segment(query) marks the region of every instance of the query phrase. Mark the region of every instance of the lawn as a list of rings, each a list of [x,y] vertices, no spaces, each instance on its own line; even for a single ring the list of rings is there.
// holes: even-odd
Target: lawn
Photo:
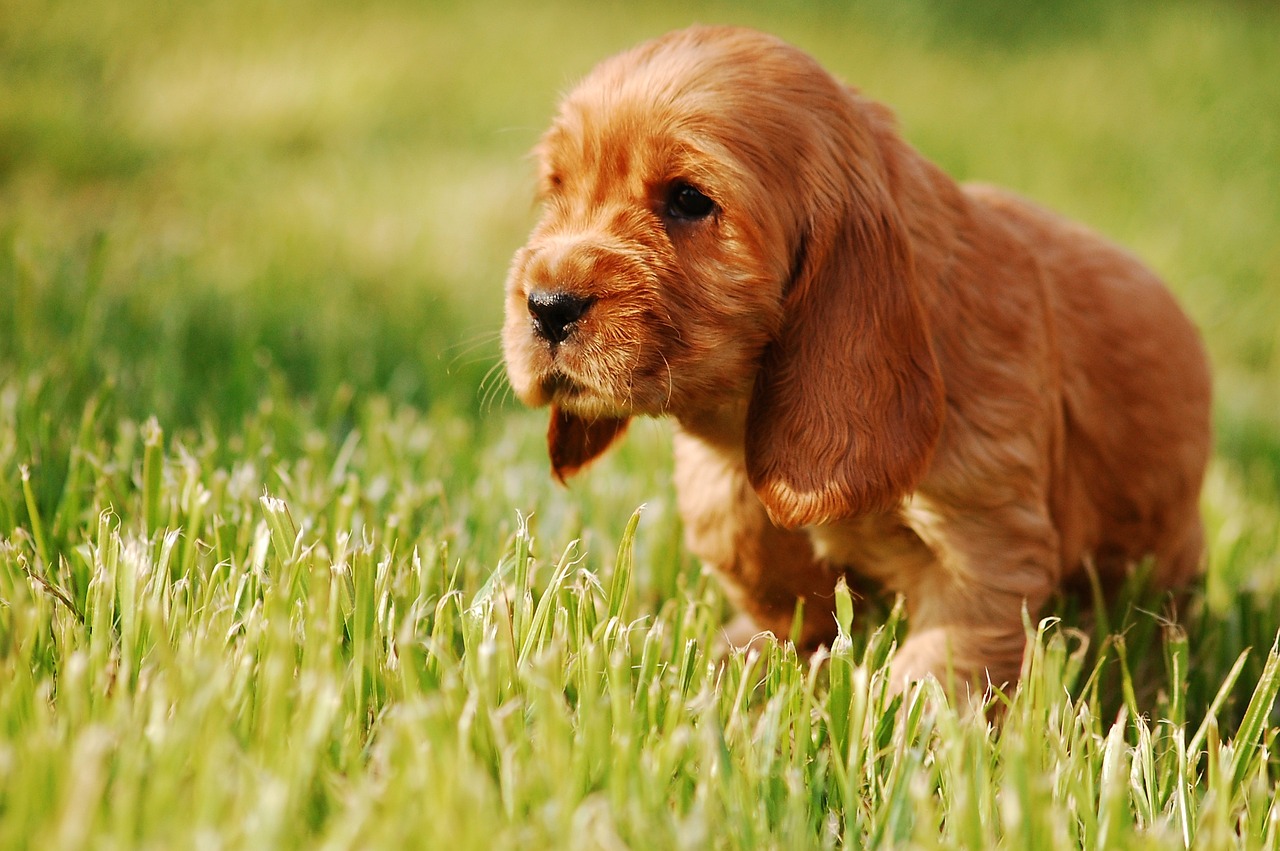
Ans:
[[[1280,847],[1277,691],[1280,669],[1280,9],[1248,0],[977,2],[750,3],[280,2],[273,3],[7,2],[0,16],[0,848],[366,848],[1247,847]],[[1133,249],[1164,276],[1202,329],[1214,362],[1216,448],[1202,502],[1209,529],[1207,575],[1178,610],[1134,587],[1090,617],[1070,598],[1027,618],[1031,641],[1020,689],[993,697],[1001,724],[925,684],[891,701],[882,674],[903,625],[889,603],[883,620],[845,618],[836,647],[812,660],[777,642],[757,656],[718,655],[716,635],[729,610],[714,582],[684,550],[671,487],[667,425],[641,422],[621,447],[564,490],[549,481],[542,412],[523,411],[507,389],[497,346],[504,268],[534,219],[529,151],[562,92],[601,58],[651,35],[695,21],[744,23],[777,32],[897,111],[905,137],[956,177],[1003,183],[1090,224]]]

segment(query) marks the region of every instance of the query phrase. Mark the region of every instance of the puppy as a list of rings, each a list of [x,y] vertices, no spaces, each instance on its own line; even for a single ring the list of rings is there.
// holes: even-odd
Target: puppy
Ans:
[[[1087,563],[1112,587],[1136,561],[1152,558],[1154,584],[1171,588],[1195,575],[1203,556],[1198,497],[1210,444],[1210,374],[1197,331],[1153,272],[1099,236],[1004,190],[957,184],[898,137],[890,111],[838,82],[807,54],[769,35],[743,29],[696,27],[667,35],[601,63],[566,99],[536,150],[543,216],[513,261],[506,287],[504,350],[510,383],[525,404],[551,407],[549,449],[553,472],[562,481],[605,450],[637,414],[675,419],[676,487],[689,548],[717,571],[743,616],[734,632],[742,639],[761,629],[788,635],[798,596],[805,599],[802,643],[814,647],[834,636],[833,587],[842,574],[905,595],[910,632],[892,662],[895,686],[929,674],[981,686],[1015,681],[1025,645],[1022,608],[1035,614],[1059,586],[1079,580]]]

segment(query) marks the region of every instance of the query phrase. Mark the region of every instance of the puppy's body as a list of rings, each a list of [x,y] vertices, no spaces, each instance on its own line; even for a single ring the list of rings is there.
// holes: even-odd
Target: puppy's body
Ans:
[[[557,475],[568,475],[602,451],[634,413],[676,418],[676,484],[690,548],[717,569],[753,626],[787,634],[797,595],[807,598],[803,640],[813,645],[833,635],[832,588],[845,571],[907,595],[910,634],[894,662],[898,682],[927,673],[1014,679],[1023,649],[1022,606],[1034,612],[1090,559],[1109,583],[1137,559],[1155,557],[1155,582],[1170,587],[1193,575],[1202,555],[1198,494],[1209,445],[1209,377],[1198,335],[1161,283],[1135,259],[1079,226],[991,187],[960,187],[898,138],[887,111],[836,82],[805,54],[770,37],[744,30],[699,28],[675,33],[604,63],[567,99],[540,149],[545,216],[511,267],[504,341],[511,383],[527,403],[554,405],[551,450]]]

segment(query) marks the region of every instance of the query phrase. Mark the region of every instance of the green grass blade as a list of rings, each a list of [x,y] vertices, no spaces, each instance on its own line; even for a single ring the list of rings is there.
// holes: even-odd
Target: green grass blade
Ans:
[[[1242,671],[1250,651],[1246,648],[1240,654],[1222,682],[1209,707],[1202,722],[1187,745],[1187,752],[1193,759],[1198,758],[1211,725],[1216,724],[1217,716],[1226,702]]]
[[[634,568],[634,541],[640,518],[645,506],[641,505],[633,512],[624,529],[618,549],[607,597],[608,606],[607,615],[609,619],[619,618],[624,614],[629,596]]]
[[[1277,694],[1280,690],[1280,636],[1278,636],[1269,653],[1261,675],[1233,741],[1233,751],[1231,773],[1234,786],[1239,787],[1253,768],[1254,759],[1259,753],[1265,728],[1275,706]]]

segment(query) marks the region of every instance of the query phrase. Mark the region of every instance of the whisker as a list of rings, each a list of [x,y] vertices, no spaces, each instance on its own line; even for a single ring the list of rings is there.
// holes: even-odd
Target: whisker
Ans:
[[[667,390],[666,399],[663,406],[663,411],[669,411],[674,392],[674,387],[673,374],[668,360],[662,351],[658,350],[659,355],[663,361],[667,376]]]
[[[496,374],[498,364],[496,363],[486,371],[479,384],[481,408],[483,410],[487,409],[491,404],[492,398],[496,391],[496,385],[493,379]]]
[[[447,367],[451,369],[460,365],[470,365],[485,360],[488,356],[487,354],[481,357],[463,360],[468,356],[499,342],[501,338],[501,329],[485,331],[445,347],[441,355],[451,356]]]
[[[467,346],[478,341],[482,342],[499,339],[502,333],[502,326],[500,321],[497,325],[490,323],[485,323],[481,325],[476,325],[463,329],[463,339],[449,347]]]
[[[481,411],[491,411],[505,401],[508,395],[512,390],[503,370],[504,363],[500,358],[488,369],[480,381],[481,399]]]
[[[665,324],[676,340],[682,343],[684,342],[679,326],[675,322],[671,313],[670,306],[666,305],[661,305],[665,318]]]

